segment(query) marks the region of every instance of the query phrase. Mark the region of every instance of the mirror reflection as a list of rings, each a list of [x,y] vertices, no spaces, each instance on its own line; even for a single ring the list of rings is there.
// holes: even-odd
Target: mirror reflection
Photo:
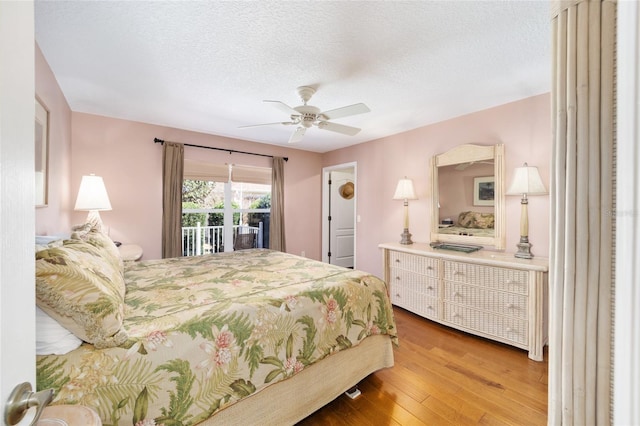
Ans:
[[[445,166],[438,168],[440,203],[438,231],[440,234],[494,237],[495,233],[494,194],[494,164],[493,160]]]
[[[433,200],[433,213],[431,242],[449,242],[487,246],[493,246],[498,249],[504,248],[504,180],[503,145],[483,146],[466,144],[432,158]]]

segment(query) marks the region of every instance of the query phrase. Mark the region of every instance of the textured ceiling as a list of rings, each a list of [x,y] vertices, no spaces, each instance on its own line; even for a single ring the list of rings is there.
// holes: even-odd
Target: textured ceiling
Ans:
[[[35,36],[72,110],[319,152],[323,152],[405,131],[465,114],[550,91],[550,30],[548,1],[475,1],[174,1],[35,1]],[[262,100],[278,100],[293,107],[301,104],[295,88],[306,84],[318,90],[308,103],[325,111],[363,101],[372,112],[334,120],[338,123],[363,128],[355,137],[316,128],[309,129],[301,143],[287,144],[293,127],[279,125],[242,129],[238,126],[289,120],[287,115]]]

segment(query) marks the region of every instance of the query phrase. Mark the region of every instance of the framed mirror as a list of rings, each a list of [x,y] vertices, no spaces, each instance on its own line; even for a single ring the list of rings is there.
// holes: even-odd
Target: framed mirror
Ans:
[[[431,161],[432,203],[432,213],[431,242],[441,242],[490,246],[501,251],[505,248],[505,193],[504,170],[504,144],[486,145],[465,144],[433,157]]]

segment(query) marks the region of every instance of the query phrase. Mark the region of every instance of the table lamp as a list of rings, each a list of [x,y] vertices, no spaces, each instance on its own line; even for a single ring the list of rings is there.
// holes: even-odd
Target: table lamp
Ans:
[[[546,195],[547,193],[538,171],[537,167],[528,166],[525,162],[523,167],[519,167],[515,169],[514,177],[508,190],[506,195],[521,195],[521,209],[520,240],[517,245],[518,250],[515,254],[516,258],[532,259],[533,255],[530,250],[531,246],[528,237],[528,195]]]
[[[92,224],[102,231],[102,222],[100,216],[99,211],[107,211],[112,209],[105,185],[102,177],[91,174],[83,176],[81,182],[76,201],[74,210],[79,211],[88,211],[87,222]]]
[[[393,199],[396,200],[404,200],[404,229],[401,235],[402,239],[399,243],[408,245],[413,243],[409,229],[408,200],[413,200],[417,199],[412,180],[405,177],[399,180]]]

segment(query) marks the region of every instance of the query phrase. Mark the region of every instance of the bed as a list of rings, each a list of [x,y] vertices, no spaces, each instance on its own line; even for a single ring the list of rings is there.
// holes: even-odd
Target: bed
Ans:
[[[267,249],[258,249],[191,257],[123,263],[113,243],[96,229],[85,228],[66,240],[40,248],[36,253],[36,302],[47,317],[80,343],[75,349],[51,350],[37,357],[37,389],[53,388],[57,392],[53,404],[81,404],[94,408],[105,425],[292,424],[311,414],[376,370],[393,366],[393,344],[397,343],[396,329],[385,283],[373,275]]]
[[[494,237],[495,233],[494,224],[495,226],[495,218],[493,213],[484,213],[472,211],[463,211],[458,216],[455,222],[451,221],[451,223],[443,223],[438,225],[438,233],[441,234],[469,236],[486,237]]]
[[[494,229],[480,228],[471,228],[459,226],[451,225],[439,225],[438,232],[439,234],[456,235],[467,236],[490,237],[494,237],[495,233]]]

